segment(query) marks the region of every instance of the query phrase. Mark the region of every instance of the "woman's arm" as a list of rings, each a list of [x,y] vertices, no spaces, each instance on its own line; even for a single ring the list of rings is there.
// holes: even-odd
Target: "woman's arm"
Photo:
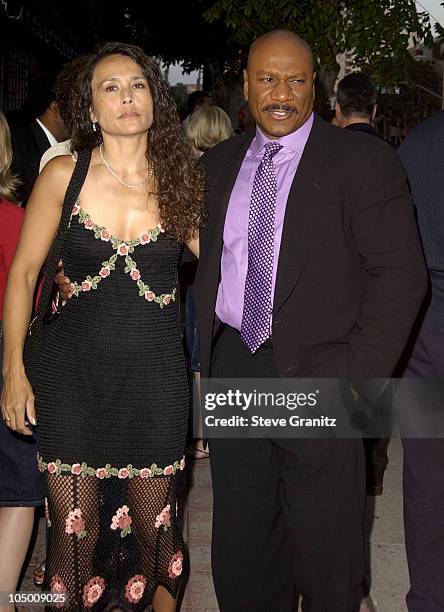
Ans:
[[[25,411],[30,423],[35,424],[34,398],[31,387],[25,373],[23,362],[23,348],[32,311],[33,296],[40,271],[47,257],[59,223],[64,196],[74,165],[73,160],[67,156],[56,158],[49,163],[37,180],[28,203],[19,241],[14,259],[9,272],[3,310],[4,342],[4,354],[3,365],[4,385],[1,402],[2,410],[7,423],[12,429],[28,435],[32,434],[25,422]]]

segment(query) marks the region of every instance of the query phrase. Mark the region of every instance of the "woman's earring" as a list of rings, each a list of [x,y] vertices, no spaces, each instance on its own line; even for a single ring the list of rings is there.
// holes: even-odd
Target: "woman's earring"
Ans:
[[[97,130],[97,122],[94,122],[93,120],[92,124],[92,128],[95,133]]]

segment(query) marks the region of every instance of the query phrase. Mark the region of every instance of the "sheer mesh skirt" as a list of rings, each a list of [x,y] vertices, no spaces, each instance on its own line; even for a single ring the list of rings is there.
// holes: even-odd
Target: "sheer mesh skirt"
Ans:
[[[115,471],[118,475],[110,475],[110,466],[94,470],[83,464],[66,465],[53,463],[43,464],[48,490],[47,515],[48,527],[48,547],[44,591],[65,592],[69,602],[57,606],[64,611],[104,610],[143,611],[151,604],[156,588],[162,584],[175,599],[181,586],[185,556],[183,539],[177,524],[177,494],[180,472],[183,468],[183,460],[162,470],[156,467],[135,470],[130,466]],[[163,475],[152,475],[156,470]],[[95,474],[88,476],[88,470]]]

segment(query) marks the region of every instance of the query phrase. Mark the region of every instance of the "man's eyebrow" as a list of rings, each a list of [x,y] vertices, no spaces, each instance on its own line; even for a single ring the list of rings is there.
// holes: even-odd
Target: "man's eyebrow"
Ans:
[[[271,69],[269,70],[261,69],[256,71],[256,75],[259,76],[268,75],[272,75],[276,73],[275,70]],[[289,73],[288,77],[286,78],[302,77],[307,78],[307,73],[304,71],[296,71],[293,73]]]

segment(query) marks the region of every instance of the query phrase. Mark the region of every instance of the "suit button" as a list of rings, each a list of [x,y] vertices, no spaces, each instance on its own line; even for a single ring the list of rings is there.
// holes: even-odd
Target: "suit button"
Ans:
[[[281,321],[279,320],[274,320],[272,324],[275,325],[277,325],[281,323]]]

